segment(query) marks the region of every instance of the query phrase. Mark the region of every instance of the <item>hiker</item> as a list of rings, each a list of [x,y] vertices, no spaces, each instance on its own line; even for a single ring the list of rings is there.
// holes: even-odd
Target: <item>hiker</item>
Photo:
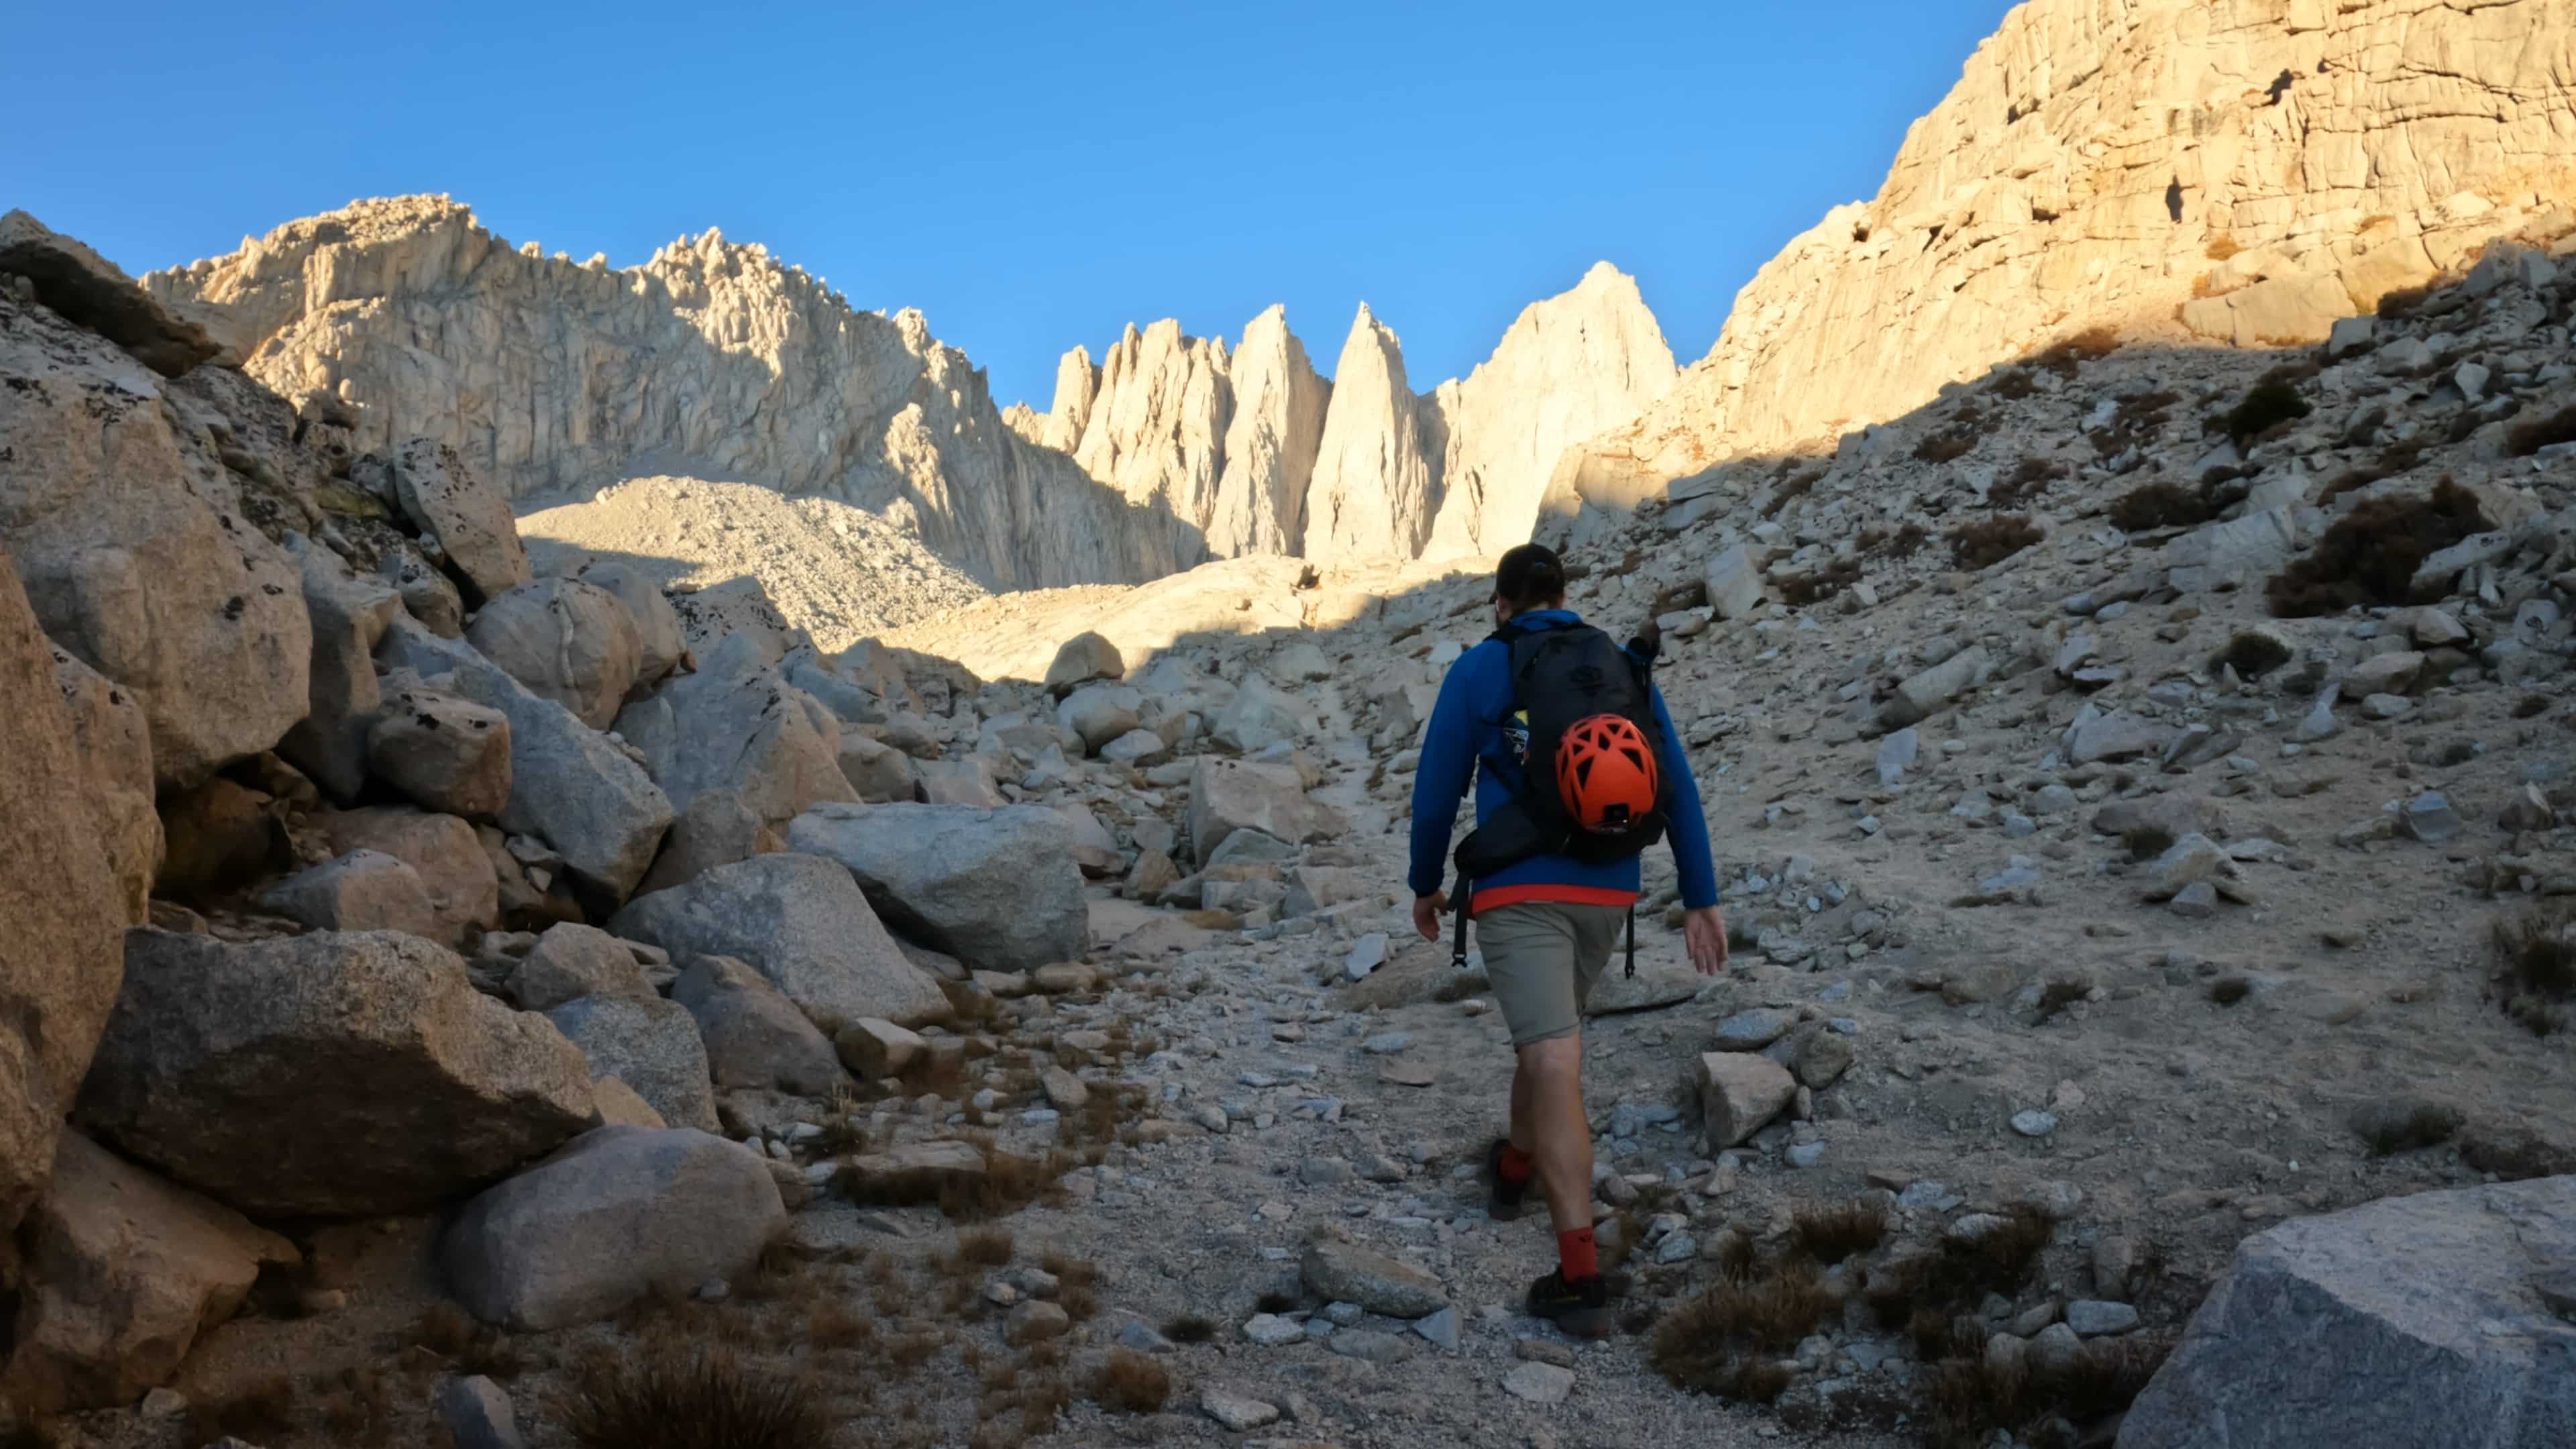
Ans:
[[[1414,794],[1409,877],[1416,930],[1436,942],[1451,901],[1440,885],[1458,803],[1474,775],[1477,827],[1457,850],[1462,892],[1455,959],[1463,968],[1467,919],[1472,915],[1488,979],[1516,1050],[1507,1135],[1488,1150],[1489,1212],[1496,1220],[1515,1220],[1534,1184],[1557,1230],[1558,1266],[1530,1286],[1528,1310],[1579,1336],[1605,1337],[1612,1326],[1594,1240],[1592,1139],[1581,1091],[1581,1009],[1627,925],[1629,972],[1634,972],[1634,907],[1641,885],[1640,852],[1668,830],[1679,871],[1687,953],[1700,974],[1713,975],[1727,962],[1726,932],[1699,794],[1663,701],[1647,677],[1657,640],[1651,627],[1624,650],[1564,607],[1565,566],[1553,551],[1532,543],[1506,552],[1497,568],[1493,606],[1498,629],[1449,667],[1423,741]]]

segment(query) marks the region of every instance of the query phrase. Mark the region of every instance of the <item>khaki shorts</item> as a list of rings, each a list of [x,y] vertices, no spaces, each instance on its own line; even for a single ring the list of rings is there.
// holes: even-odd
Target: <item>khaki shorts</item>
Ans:
[[[1571,1035],[1579,1029],[1583,1004],[1606,966],[1626,918],[1626,907],[1537,901],[1506,904],[1475,915],[1474,927],[1490,986],[1516,1046]]]

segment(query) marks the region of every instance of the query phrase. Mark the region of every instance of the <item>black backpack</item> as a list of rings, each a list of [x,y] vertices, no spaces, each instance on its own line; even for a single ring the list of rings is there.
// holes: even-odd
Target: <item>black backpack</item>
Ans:
[[[1661,804],[1616,833],[1585,829],[1568,815],[1558,793],[1554,759],[1559,742],[1575,723],[1603,714],[1618,715],[1633,724],[1660,756],[1661,739],[1653,707],[1649,673],[1657,642],[1651,627],[1625,653],[1600,629],[1587,625],[1552,627],[1506,624],[1490,637],[1509,646],[1514,708],[1525,723],[1522,787],[1508,804],[1488,815],[1459,845],[1453,857],[1465,884],[1542,854],[1558,854],[1591,865],[1634,858],[1663,837],[1667,825]]]

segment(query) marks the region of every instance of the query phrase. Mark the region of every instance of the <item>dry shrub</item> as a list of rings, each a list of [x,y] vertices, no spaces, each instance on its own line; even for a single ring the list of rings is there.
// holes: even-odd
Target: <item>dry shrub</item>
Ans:
[[[2031,1276],[2054,1233],[2050,1220],[2035,1208],[2019,1204],[2004,1214],[2002,1223],[1972,1241],[1944,1239],[1936,1251],[1875,1266],[1868,1273],[1865,1295],[1882,1326],[1892,1329],[1914,1322],[1919,1330],[1927,1321],[1944,1334],[1952,1317],[1974,1314],[1988,1292],[2014,1297]]]
[[[1769,1377],[1748,1366],[1792,1348],[1834,1312],[1837,1302],[1819,1281],[1811,1263],[1781,1265],[1755,1283],[1721,1281],[1671,1309],[1655,1322],[1648,1339],[1648,1363],[1677,1387],[1707,1394],[1750,1397],[1741,1390],[1763,1386]]]
[[[482,1325],[459,1305],[451,1301],[441,1300],[419,1314],[401,1339],[402,1346],[424,1348],[442,1358],[453,1359],[462,1355],[471,1347]]]
[[[2268,632],[2247,630],[2234,633],[2227,644],[2211,658],[2210,667],[2214,673],[2222,668],[2232,668],[2241,679],[2254,680],[2290,662],[2294,654],[2283,641]]]
[[[2028,371],[2017,367],[2004,369],[1995,379],[1992,390],[1997,396],[2007,400],[2018,401],[2032,396],[2037,390],[2037,386]]]
[[[2476,1171],[2494,1174],[2503,1181],[2523,1181],[2576,1173],[2576,1149],[2550,1141],[2526,1127],[2501,1128],[2484,1126],[2467,1129],[2458,1137],[2458,1147],[2463,1163]]]
[[[1748,1286],[1753,1280],[1757,1265],[1756,1249],[1751,1239],[1740,1233],[1730,1232],[1721,1237],[1714,1261],[1715,1271],[1721,1281]]]
[[[2517,702],[2512,711],[2512,717],[2517,720],[2527,720],[2545,714],[2551,706],[2552,702],[2548,696],[2535,694],[2525,696]]]
[[[948,1000],[954,1015],[952,1026],[961,1029],[973,1024],[991,1021],[1002,1014],[1002,1004],[998,998],[969,981],[954,980],[942,977],[937,979],[937,985]]]
[[[2397,1098],[2366,1103],[2354,1111],[2350,1125],[2377,1157],[2435,1146],[2449,1140],[2462,1124],[2462,1115],[2450,1106],[2422,1100]]]
[[[1917,460],[1933,464],[1941,464],[1951,462],[1973,450],[1978,440],[1976,432],[1945,429],[1920,439],[1912,454]]]
[[[2543,1037],[2571,1025],[2565,1003],[2576,996],[2576,905],[2561,904],[2536,906],[2517,919],[2499,920],[2492,929],[2491,940],[2496,959],[2498,992],[2509,1014]]]
[[[2394,320],[2403,319],[2418,310],[2431,295],[2434,289],[2430,284],[2395,289],[2383,294],[2376,304],[2376,313],[2381,319]]]
[[[984,1267],[1003,1267],[1011,1261],[1015,1248],[1015,1240],[1011,1233],[996,1228],[961,1232],[957,1240],[957,1256],[966,1263]]]
[[[2505,445],[2507,456],[2524,457],[2535,454],[2543,447],[2576,442],[2576,405],[2570,405],[2546,416],[2518,422],[2508,429]]]
[[[807,1313],[805,1328],[808,1341],[815,1347],[823,1349],[859,1349],[872,1345],[877,1335],[873,1317],[857,1310],[844,1301],[829,1299],[815,1304]]]
[[[200,1443],[229,1436],[255,1442],[285,1436],[292,1429],[297,1405],[297,1388],[285,1375],[270,1375],[256,1379],[220,1399],[208,1399],[191,1403],[188,1416],[192,1441]]]
[[[2251,387],[2237,403],[2217,420],[2217,427],[2241,444],[2265,433],[2278,425],[2308,416],[2314,410],[2290,379],[2268,373],[2265,378]]]
[[[1760,516],[1767,518],[1774,516],[1789,503],[1810,493],[1816,483],[1822,480],[1827,470],[1819,467],[1798,472],[1786,479],[1761,507]]]
[[[989,1138],[968,1137],[984,1153],[985,1167],[982,1172],[928,1169],[862,1174],[847,1164],[835,1175],[836,1188],[852,1202],[865,1206],[910,1206],[934,1202],[952,1222],[980,1222],[1006,1216],[1031,1203],[1060,1196],[1059,1181],[1079,1163],[1071,1154],[1052,1150],[1032,1157],[995,1150]]]
[[[1090,1397],[1105,1408],[1118,1412],[1143,1414],[1158,1413],[1169,1399],[1172,1385],[1168,1371],[1151,1357],[1121,1348],[1112,1350],[1093,1378]]]
[[[1989,506],[2001,508],[2021,506],[2044,493],[2049,483],[2065,477],[2071,471],[2066,463],[2025,455],[2012,473],[1999,480],[1989,489],[1986,500]]]
[[[2224,261],[2240,253],[2244,248],[2227,232],[2219,232],[2212,237],[2205,247],[2205,256],[2212,261]]]
[[[2108,355],[2121,345],[2115,330],[2107,326],[2095,326],[2049,346],[2032,359],[2034,365],[2046,368],[2068,381],[2076,380],[2081,362],[2097,360]]]
[[[943,1341],[938,1333],[925,1329],[900,1335],[889,1342],[885,1355],[887,1362],[902,1370],[916,1370],[935,1357],[943,1346]]]
[[[1881,1203],[1867,1199],[1856,1199],[1833,1205],[1801,1203],[1792,1210],[1792,1238],[1798,1248],[1822,1263],[1832,1264],[1875,1248],[1885,1237],[1889,1223],[1887,1210]]]
[[[1830,559],[1812,571],[1783,577],[1775,581],[1774,589],[1789,607],[1806,607],[1833,597],[1860,580],[1862,569],[1858,559]]]
[[[2109,521],[2126,533],[2140,533],[2161,528],[2193,526],[2208,521],[2214,514],[2207,490],[2188,489],[2174,482],[2158,480],[2144,483],[2121,494],[2109,508]]]
[[[2001,515],[1952,529],[1947,536],[1951,545],[1953,567],[1964,571],[1977,572],[1993,566],[2042,541],[2045,536],[2028,515]]]
[[[2244,1000],[2251,994],[2252,984],[2247,977],[2240,975],[2230,975],[2217,978],[2211,982],[2208,991],[2209,998],[2215,1005],[2232,1006]]]
[[[2361,606],[2411,603],[2414,575],[2429,556],[2489,527],[2475,497],[2445,476],[2428,499],[2390,497],[2364,501],[2331,525],[2312,552],[2266,582],[2270,612],[2277,617],[2315,617]]]
[[[2144,1333],[2090,1341],[2080,1346],[2068,1368],[2052,1372],[1987,1363],[1980,1347],[1928,1364],[1921,1379],[1923,1401],[1929,1421],[1927,1442],[1939,1446],[1983,1446],[1997,1430],[2012,1432],[2021,1443],[2071,1443],[2062,1426],[2052,1435],[2045,1426],[2058,1418],[2079,1429],[2123,1414],[2173,1349],[2172,1337]]]
[[[1183,1315],[1164,1323],[1161,1333],[1174,1344],[1195,1345],[1210,1343],[1217,1338],[1218,1326],[1211,1320],[1199,1315]]]
[[[1886,551],[1892,558],[1903,559],[1911,556],[1925,543],[1929,541],[1929,533],[1917,522],[1909,520],[1901,526],[1886,545]]]
[[[387,1374],[376,1365],[355,1365],[319,1384],[310,1398],[311,1416],[329,1431],[329,1442],[345,1449],[379,1449],[390,1444],[395,1412],[395,1386]]]

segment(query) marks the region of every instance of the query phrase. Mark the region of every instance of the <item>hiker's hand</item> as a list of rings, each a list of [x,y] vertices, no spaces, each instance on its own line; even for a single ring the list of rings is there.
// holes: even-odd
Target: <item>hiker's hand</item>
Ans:
[[[1413,903],[1412,916],[1416,930],[1427,941],[1437,942],[1441,934],[1440,916],[1447,911],[1447,899],[1445,893],[1435,893],[1429,896],[1417,897]]]
[[[1683,919],[1686,950],[1696,970],[1703,975],[1715,976],[1728,962],[1729,954],[1726,924],[1719,906],[1712,906],[1687,910]]]

